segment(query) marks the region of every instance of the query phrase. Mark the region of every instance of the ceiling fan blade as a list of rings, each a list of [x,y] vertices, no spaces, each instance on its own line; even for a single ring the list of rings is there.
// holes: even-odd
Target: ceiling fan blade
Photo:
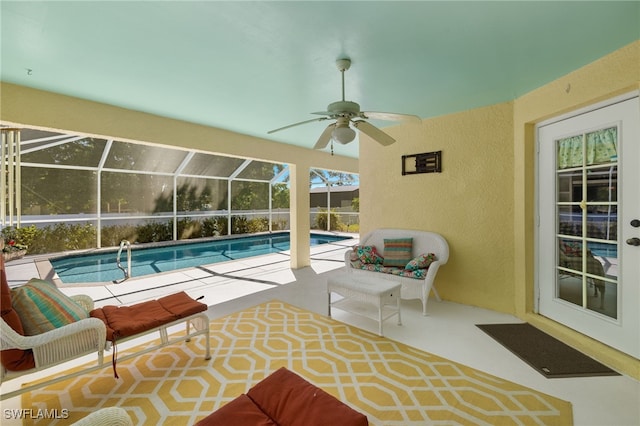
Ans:
[[[385,146],[393,144],[396,140],[376,127],[365,121],[358,120],[352,122],[354,126],[367,135],[382,145]]]
[[[320,111],[318,112],[313,112],[310,114],[317,115],[324,115],[329,116],[333,115],[333,113],[328,111]]]
[[[296,123],[279,128],[269,131],[266,133],[270,134],[283,130],[300,125],[308,123],[317,121],[321,121],[329,119],[329,117],[319,117],[321,118],[316,118]]]
[[[323,132],[316,143],[313,148],[316,149],[321,149],[325,148],[331,139],[332,135],[332,132],[337,124],[333,123],[329,125],[328,125]]]
[[[418,122],[422,120],[419,116],[408,114],[393,113],[385,112],[380,112],[367,111],[361,112],[360,116],[363,118],[376,119],[380,120],[393,121]]]

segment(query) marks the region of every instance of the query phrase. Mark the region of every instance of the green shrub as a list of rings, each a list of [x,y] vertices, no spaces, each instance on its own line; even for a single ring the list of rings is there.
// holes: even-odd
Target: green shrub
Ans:
[[[173,239],[173,231],[171,222],[149,222],[138,227],[138,241],[136,242],[143,243],[154,242],[169,241]]]
[[[184,218],[178,220],[177,231],[178,235],[178,239],[188,239],[199,238],[203,236],[203,229],[202,224],[199,220],[195,220],[191,218]]]
[[[39,228],[34,225],[19,228],[13,227],[5,227],[0,232],[5,241],[12,241],[16,244],[28,246],[27,254],[45,254],[72,250],[89,249],[97,247],[97,231],[95,226],[90,224],[58,223]],[[165,222],[151,221],[141,225],[113,225],[103,227],[101,231],[101,247],[117,247],[123,239],[134,243],[142,243],[168,241],[173,240],[173,222],[169,220]],[[188,239],[206,237],[223,236],[228,234],[228,219],[225,215],[201,219],[185,218],[179,220],[177,225],[179,239]],[[248,219],[244,216],[233,216],[232,221],[232,234],[243,234],[265,232],[269,230],[269,218],[263,217]],[[287,219],[283,219],[272,222],[273,230],[280,230],[287,229]]]
[[[203,236],[208,237],[228,235],[228,218],[223,216],[217,216],[210,218],[205,218],[202,224]]]
[[[248,233],[252,233],[265,232],[269,230],[269,222],[268,218],[264,217],[260,217],[258,218],[254,218],[248,221],[247,225],[247,229]]]
[[[134,225],[113,225],[111,226],[103,227],[101,234],[101,245],[104,247],[118,246],[123,239],[133,243],[137,242],[138,238],[137,229]]]
[[[319,210],[315,218],[315,229],[323,230],[327,230],[327,210]],[[340,230],[344,225],[341,220],[340,216],[334,210],[330,210],[329,213],[330,226],[329,230]]]
[[[272,226],[272,230],[276,231],[277,230],[286,230],[287,228],[287,223],[288,223],[286,219],[279,219],[272,221],[271,226]]]
[[[67,224],[59,223],[54,225],[50,225],[42,228],[38,228],[34,225],[19,228],[9,227],[1,229],[4,240],[14,240],[17,244],[22,244],[28,247],[27,254],[39,254],[70,250],[88,249],[96,247],[97,243],[97,235],[96,228],[91,224]]]
[[[248,233],[248,219],[244,216],[233,216],[231,219],[231,234],[244,234]]]

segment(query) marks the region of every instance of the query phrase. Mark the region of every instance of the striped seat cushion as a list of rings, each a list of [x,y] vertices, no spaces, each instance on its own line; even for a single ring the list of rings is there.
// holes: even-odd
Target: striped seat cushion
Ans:
[[[412,238],[397,238],[395,239],[384,239],[384,246],[383,265],[386,266],[405,267],[408,262],[412,260]]]
[[[32,279],[24,285],[11,290],[12,306],[20,318],[25,335],[37,335],[88,317],[88,312],[80,305],[72,299],[64,294],[52,283],[38,279]]]

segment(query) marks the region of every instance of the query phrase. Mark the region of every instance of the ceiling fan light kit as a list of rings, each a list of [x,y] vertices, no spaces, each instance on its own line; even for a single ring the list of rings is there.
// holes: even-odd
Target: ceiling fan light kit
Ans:
[[[405,114],[382,112],[362,112],[358,103],[345,100],[345,91],[344,72],[350,68],[352,61],[348,58],[341,58],[336,61],[336,65],[342,76],[342,100],[329,104],[326,111],[311,113],[320,117],[292,124],[269,131],[269,134],[307,123],[331,119],[336,121],[326,127],[314,146],[314,149],[323,149],[330,143],[334,141],[343,144],[347,144],[355,139],[356,133],[352,128],[350,124],[385,147],[395,142],[393,138],[365,120],[372,119],[395,121],[421,121],[418,116]]]
[[[349,127],[349,123],[348,119],[340,117],[337,122],[331,134],[333,140],[342,144],[347,144],[355,139],[356,133],[353,129]]]

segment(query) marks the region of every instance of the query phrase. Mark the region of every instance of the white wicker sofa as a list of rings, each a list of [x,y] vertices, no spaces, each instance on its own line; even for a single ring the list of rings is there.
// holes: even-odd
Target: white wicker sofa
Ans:
[[[383,228],[372,231],[361,238],[358,247],[374,246],[380,255],[384,257],[385,240],[412,238],[411,257],[412,259],[424,254],[435,254],[435,260],[426,269],[414,271],[405,270],[401,267],[392,268],[386,267],[382,264],[365,264],[357,256],[355,250],[346,250],[345,255],[345,267],[348,272],[365,276],[371,274],[401,283],[401,299],[421,299],[423,307],[423,315],[427,315],[427,302],[432,289],[436,298],[440,302],[440,297],[434,285],[436,274],[440,266],[447,263],[449,256],[449,247],[447,242],[441,235],[432,232],[402,229]]]
[[[89,354],[97,354],[96,368],[100,368],[104,365],[104,352],[106,348],[106,325],[98,318],[86,318],[49,331],[42,334],[31,336],[24,336],[16,332],[4,319],[0,319],[0,349],[5,350],[16,349],[32,352],[35,363],[35,367],[26,370],[12,371],[0,365],[0,384],[21,376],[43,370]],[[11,392],[1,391],[0,400],[4,400],[45,385],[55,383],[61,380],[83,374],[91,370],[78,370],[74,373],[66,376],[61,375],[54,379],[45,382],[28,385]],[[82,294],[71,297],[88,311],[93,309],[93,300],[89,297]]]

